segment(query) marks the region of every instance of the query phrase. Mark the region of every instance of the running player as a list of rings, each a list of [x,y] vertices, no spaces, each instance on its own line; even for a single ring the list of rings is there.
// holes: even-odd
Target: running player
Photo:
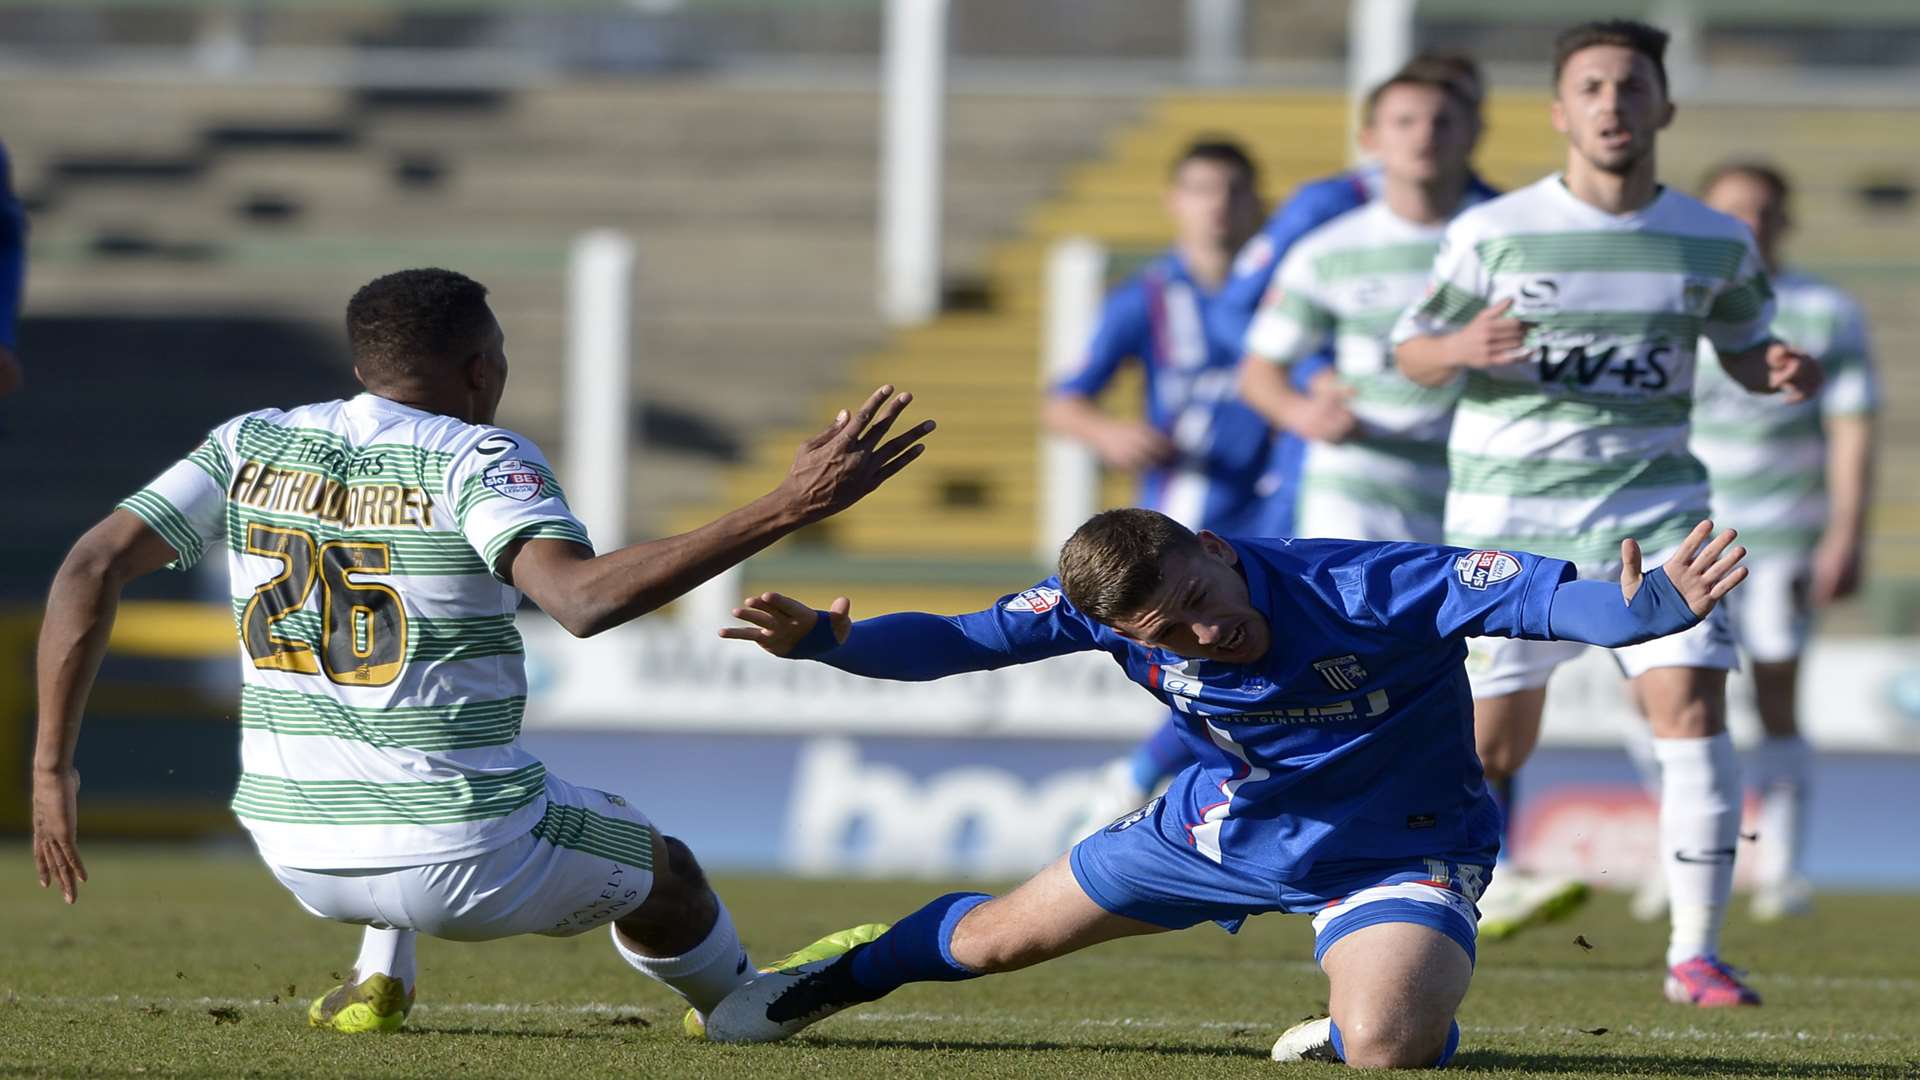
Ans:
[[[1459,1041],[1453,1018],[1472,978],[1475,904],[1498,847],[1499,814],[1486,792],[1472,742],[1464,638],[1484,634],[1622,645],[1685,629],[1745,576],[1730,531],[1710,540],[1711,523],[1699,522],[1686,552],[1642,577],[1638,546],[1624,540],[1619,584],[1575,580],[1568,563],[1520,552],[1329,540],[1229,539],[1191,532],[1152,510],[1121,509],[1094,516],[1063,546],[1058,575],[975,614],[949,617],[907,612],[852,623],[844,596],[820,613],[776,593],[752,598],[734,614],[752,624],[720,633],[869,677],[924,680],[1084,651],[1107,651],[1133,680],[1182,714],[1182,730],[1198,759],[1160,798],[1076,844],[1070,853],[1003,898],[960,892],[939,898],[843,956],[756,978],[708,1015],[707,1034],[718,1041],[771,1041],[912,981],[950,981],[1021,968],[1109,940],[1215,922],[1234,932],[1253,913],[1313,913],[1317,957],[1331,980],[1331,1018],[1299,1025],[1275,1043],[1275,1058],[1338,1057],[1355,1066],[1444,1065]]]
[[[1780,247],[1789,226],[1789,182],[1776,168],[1755,162],[1730,162],[1712,169],[1699,190],[1706,204],[1748,225],[1777,292],[1773,333],[1818,358],[1827,378],[1816,402],[1788,403],[1776,397],[1756,397],[1726,376],[1706,342],[1693,411],[1692,449],[1709,470],[1715,514],[1738,520],[1752,552],[1751,579],[1726,609],[1734,636],[1753,664],[1756,704],[1764,735],[1751,761],[1760,802],[1761,864],[1752,903],[1754,917],[1765,920],[1807,911],[1812,892],[1802,870],[1810,751],[1798,732],[1795,704],[1799,663],[1817,610],[1858,589],[1873,456],[1874,417],[1879,397],[1864,315],[1856,302],[1836,286],[1804,273],[1781,270]]]
[[[227,551],[243,674],[241,776],[232,806],[276,878],[314,915],[368,927],[351,975],[310,1007],[312,1024],[353,1031],[398,1029],[414,999],[416,933],[469,941],[529,933],[566,937],[610,924],[618,955],[704,1012],[751,971],[732,922],[685,843],[660,834],[627,799],[553,777],[517,741],[527,687],[515,614],[524,593],[574,635],[588,636],[637,618],[795,529],[848,507],[916,458],[931,420],[881,442],[910,397],[885,387],[802,446],[786,479],[771,493],[695,531],[596,556],[538,447],[492,422],[508,376],[503,334],[476,282],[446,270],[408,270],[378,278],[353,296],[346,318],[355,374],[367,390],[355,399],[249,413],[220,424],[192,454],[128,499],[77,543],[53,582],[38,650],[39,725],[33,772],[33,844],[39,878],[73,903],[86,873],[75,846],[75,741],[124,585],[161,567],[190,568],[210,547]]]
[[[1575,26],[1556,40],[1552,120],[1570,142],[1566,171],[1468,211],[1450,224],[1427,296],[1395,328],[1399,368],[1410,378],[1435,387],[1468,375],[1449,440],[1448,542],[1477,547],[1525,546],[1571,561],[1585,578],[1606,579],[1619,573],[1609,537],[1633,533],[1656,551],[1687,550],[1689,526],[1708,510],[1707,473],[1686,447],[1696,346],[1703,335],[1717,347],[1727,373],[1747,389],[1803,400],[1819,385],[1818,364],[1770,339],[1774,303],[1762,260],[1744,226],[1656,182],[1655,140],[1673,117],[1663,62],[1667,34],[1640,23],[1620,20]],[[1740,805],[1737,767],[1724,719],[1725,674],[1736,658],[1722,615],[1678,635],[1615,653],[1651,725],[1665,777],[1659,828],[1673,906],[1666,993],[1672,1000],[1703,1005],[1758,1004],[1758,998],[1716,954],[1731,884]],[[1479,754],[1489,776],[1512,776],[1537,742],[1547,676],[1576,650],[1568,644],[1490,640],[1476,644],[1472,673]],[[1485,919],[1510,931],[1543,910],[1510,881],[1505,913],[1490,896]]]
[[[1398,314],[1420,297],[1447,220],[1470,203],[1468,162],[1476,129],[1472,102],[1462,97],[1454,81],[1403,72],[1372,89],[1363,107],[1362,147],[1381,166],[1382,197],[1311,231],[1290,249],[1248,334],[1240,387],[1244,397],[1273,422],[1307,441],[1296,513],[1296,536],[1440,543],[1446,483],[1445,443],[1460,382],[1428,389],[1394,371],[1389,333]],[[1334,388],[1306,394],[1294,388],[1290,366],[1331,345],[1336,360]]]
[[[1176,229],[1176,244],[1110,293],[1080,369],[1053,384],[1043,417],[1050,428],[1090,446],[1108,467],[1141,474],[1140,505],[1160,510],[1189,527],[1255,531],[1261,502],[1255,487],[1267,453],[1268,427],[1233,396],[1238,353],[1209,346],[1205,330],[1207,315],[1235,252],[1255,228],[1260,208],[1255,167],[1239,145],[1225,141],[1197,141],[1174,161],[1164,203]],[[1095,402],[1122,367],[1137,360],[1145,376],[1145,420],[1120,420],[1103,413]]]

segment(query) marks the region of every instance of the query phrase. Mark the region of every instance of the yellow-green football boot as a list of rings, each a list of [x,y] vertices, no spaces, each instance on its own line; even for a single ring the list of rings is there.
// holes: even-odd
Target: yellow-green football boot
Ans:
[[[857,946],[872,942],[888,930],[891,924],[872,923],[857,926],[832,933],[770,964],[756,969],[762,973],[785,970],[844,954]],[[705,1038],[704,1022],[697,1010],[689,1008],[683,1018],[683,1033],[694,1038]]]
[[[349,982],[334,988],[312,1002],[308,1012],[310,1026],[350,1033],[393,1032],[401,1029],[414,1001],[414,993],[406,988],[400,979],[376,973],[358,982]]]

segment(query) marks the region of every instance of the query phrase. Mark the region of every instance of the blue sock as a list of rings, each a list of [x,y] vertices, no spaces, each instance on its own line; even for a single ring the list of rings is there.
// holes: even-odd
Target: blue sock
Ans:
[[[953,931],[964,914],[990,898],[986,893],[954,893],[942,896],[895,923],[890,929],[851,957],[851,973],[854,980],[877,999],[907,983],[929,981],[958,981],[973,978],[979,975],[954,960],[949,949]]]
[[[1461,1034],[1457,1022],[1451,1023],[1447,1040],[1440,1054],[1430,1067],[1439,1068],[1447,1066],[1453,1059],[1457,1051]],[[1337,1024],[1330,1020],[1330,1029],[1331,1043],[1337,1057],[1342,1061],[1346,1060],[1343,1037]]]
[[[1192,763],[1195,759],[1181,737],[1177,723],[1169,718],[1132,752],[1129,762],[1133,781],[1141,790],[1151,791],[1165,778]]]

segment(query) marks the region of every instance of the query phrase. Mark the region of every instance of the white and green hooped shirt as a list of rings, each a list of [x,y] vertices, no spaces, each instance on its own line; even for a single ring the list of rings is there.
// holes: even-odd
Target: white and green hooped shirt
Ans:
[[[1421,296],[1446,226],[1405,220],[1379,198],[1308,233],[1289,250],[1247,334],[1247,352],[1283,366],[1303,359],[1332,342],[1337,379],[1353,393],[1348,403],[1358,423],[1354,436],[1339,444],[1309,442],[1302,467],[1301,528],[1316,517],[1311,508],[1322,500],[1392,506],[1411,520],[1431,521],[1432,536],[1368,536],[1361,539],[1439,541],[1447,478],[1446,451],[1448,432],[1462,380],[1434,389],[1412,382],[1395,369],[1389,337],[1398,315]]]
[[[489,851],[533,830],[583,831],[581,822],[547,820],[543,765],[517,742],[527,690],[522,644],[514,622],[521,593],[493,575],[496,557],[514,539],[548,537],[591,546],[539,449],[522,436],[364,395],[349,400],[249,413],[222,424],[193,452],[120,505],[153,527],[178,552],[177,569],[192,566],[209,546],[227,550],[243,671],[241,776],[232,807],[269,862],[305,868],[377,868],[447,861]],[[649,844],[651,839],[609,835],[590,839],[611,850]]]
[[[1762,263],[1745,226],[1670,188],[1633,214],[1611,215],[1574,197],[1557,175],[1464,212],[1449,225],[1426,297],[1405,313],[1394,330],[1394,341],[1459,330],[1486,306],[1511,298],[1511,315],[1532,323],[1523,360],[1469,373],[1450,434],[1447,543],[1476,548],[1517,548],[1573,561],[1584,578],[1617,575],[1619,541],[1634,536],[1650,556],[1675,546],[1710,508],[1706,470],[1688,448],[1697,348],[1703,338],[1727,353],[1744,351],[1767,340],[1776,305]]]
[[[1740,540],[1756,556],[1804,557],[1814,549],[1827,523],[1825,418],[1869,414],[1878,409],[1879,390],[1870,355],[1865,319],[1857,303],[1836,286],[1804,274],[1785,272],[1774,277],[1778,308],[1772,327],[1774,335],[1820,360],[1825,382],[1814,400],[1789,404],[1777,395],[1753,395],[1725,374],[1709,342],[1704,344],[1692,418],[1692,449],[1709,470],[1715,521],[1739,528]]]

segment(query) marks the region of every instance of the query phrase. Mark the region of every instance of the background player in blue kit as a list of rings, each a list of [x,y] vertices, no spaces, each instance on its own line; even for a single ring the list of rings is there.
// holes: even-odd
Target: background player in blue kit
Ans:
[[[1730,530],[1708,543],[1712,523],[1702,521],[1667,566],[1642,576],[1638,545],[1623,540],[1621,583],[1575,581],[1571,564],[1527,553],[1335,540],[1229,539],[1191,532],[1153,510],[1123,509],[1094,516],[1062,548],[1059,575],[969,616],[902,613],[852,623],[844,596],[823,612],[770,592],[734,612],[752,625],[720,631],[783,656],[811,658],[866,677],[924,680],[1084,651],[1103,651],[1182,717],[1181,732],[1198,758],[1160,798],[1093,835],[1005,897],[949,893],[841,956],[763,975],[729,995],[706,1019],[710,1039],[769,1042],[910,982],[960,980],[1024,967],[1109,940],[1216,921],[1231,931],[1261,912],[1315,913],[1316,957],[1330,978],[1330,1018],[1295,1026],[1273,1047],[1276,1060],[1335,1056],[1357,1066],[1444,1065],[1459,1042],[1453,1018],[1472,978],[1477,898],[1499,848],[1499,819],[1475,755],[1465,639],[1479,634],[1617,645],[1675,633],[1696,623],[1747,574]]]
[[[1235,390],[1239,351],[1210,345],[1206,330],[1210,310],[1235,252],[1256,227],[1260,210],[1255,167],[1240,145],[1226,141],[1199,141],[1186,148],[1173,164],[1165,204],[1176,230],[1176,242],[1109,294],[1079,370],[1052,385],[1043,415],[1050,428],[1090,446],[1107,467],[1141,474],[1140,505],[1159,510],[1190,528],[1264,533],[1257,483],[1265,467],[1270,433],[1266,422],[1238,399]],[[1095,403],[1124,365],[1138,361],[1145,378],[1146,416],[1122,420],[1103,413]]]

